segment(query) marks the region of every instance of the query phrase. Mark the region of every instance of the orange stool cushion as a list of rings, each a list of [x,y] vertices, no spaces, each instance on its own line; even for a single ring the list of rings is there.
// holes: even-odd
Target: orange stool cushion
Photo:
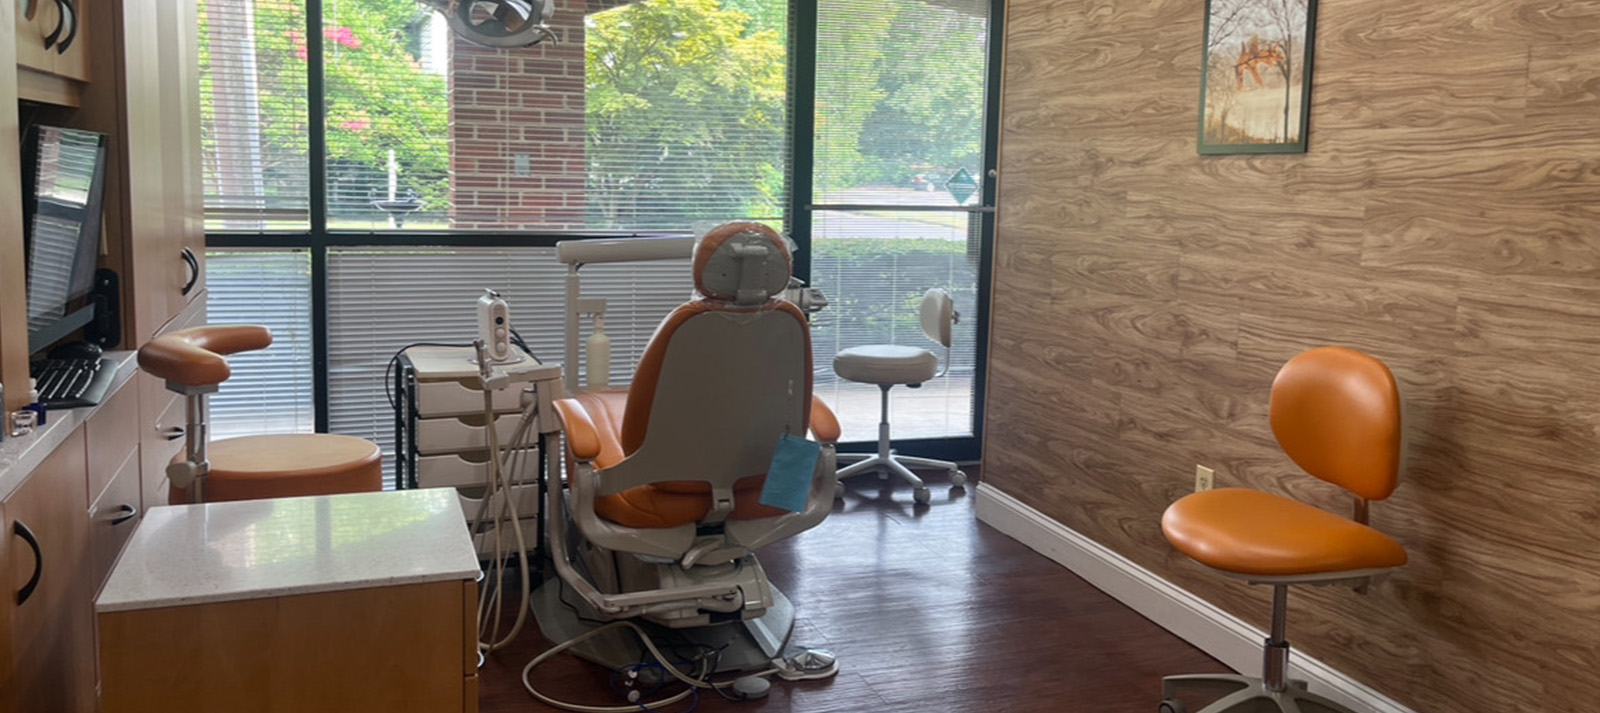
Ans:
[[[380,448],[373,442],[357,437],[328,434],[283,434],[239,437],[211,442],[207,449],[212,472],[207,476],[205,500],[212,502],[378,491],[382,489],[382,461]],[[173,487],[169,493],[170,503],[187,503],[188,492]]]
[[[1175,548],[1197,561],[1215,569],[1237,574],[1267,576],[1294,576],[1397,567],[1406,563],[1408,557],[1401,545],[1376,529],[1297,501],[1256,490],[1225,488],[1187,495],[1167,508],[1162,520],[1163,531]]]
[[[711,509],[710,485],[702,481],[669,481],[632,488],[619,493],[596,497],[595,511],[601,518],[627,527],[640,528],[663,528],[699,521]],[[625,457],[620,437],[628,392],[623,390],[581,392],[574,395],[593,421],[601,443],[601,454],[594,459],[595,467],[601,469],[613,466]],[[766,474],[758,474],[738,480],[735,485],[735,508],[728,518],[735,520],[755,519],[780,515],[788,511],[760,504],[759,500]]]

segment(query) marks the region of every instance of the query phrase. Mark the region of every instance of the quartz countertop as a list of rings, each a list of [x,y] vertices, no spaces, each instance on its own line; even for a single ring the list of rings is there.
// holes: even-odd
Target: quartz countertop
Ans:
[[[19,437],[6,436],[0,443],[0,500],[10,497],[36,468],[46,460],[72,433],[77,427],[89,419],[101,406],[96,406],[48,411],[45,425],[34,428],[32,433]],[[138,370],[134,351],[105,352],[102,357],[116,363],[117,373],[102,402],[110,400],[133,376]],[[9,429],[9,424],[2,424],[0,428]]]
[[[477,578],[480,569],[456,494],[451,488],[213,503],[151,508],[135,531],[95,603],[99,613]]]

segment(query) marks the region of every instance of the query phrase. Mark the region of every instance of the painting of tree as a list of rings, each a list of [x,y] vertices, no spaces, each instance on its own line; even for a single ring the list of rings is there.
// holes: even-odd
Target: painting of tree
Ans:
[[[1316,0],[1208,0],[1202,81],[1198,151],[1203,154],[1248,153],[1297,153],[1306,151],[1315,8]]]

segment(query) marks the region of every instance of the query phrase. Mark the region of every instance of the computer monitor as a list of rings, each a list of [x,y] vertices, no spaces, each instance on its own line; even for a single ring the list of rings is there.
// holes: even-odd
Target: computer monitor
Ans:
[[[27,132],[23,146],[23,192],[26,226],[26,279],[29,344],[31,354],[43,351],[88,323],[94,317],[93,307],[85,300],[92,287],[101,235],[102,209],[107,138],[103,134],[73,129],[34,125]]]

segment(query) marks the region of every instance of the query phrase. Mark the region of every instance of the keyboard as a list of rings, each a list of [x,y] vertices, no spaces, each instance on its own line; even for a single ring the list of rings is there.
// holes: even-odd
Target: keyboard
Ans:
[[[116,374],[115,362],[103,359],[48,359],[34,365],[33,373],[40,402],[50,409],[74,408],[97,405],[105,396]]]

